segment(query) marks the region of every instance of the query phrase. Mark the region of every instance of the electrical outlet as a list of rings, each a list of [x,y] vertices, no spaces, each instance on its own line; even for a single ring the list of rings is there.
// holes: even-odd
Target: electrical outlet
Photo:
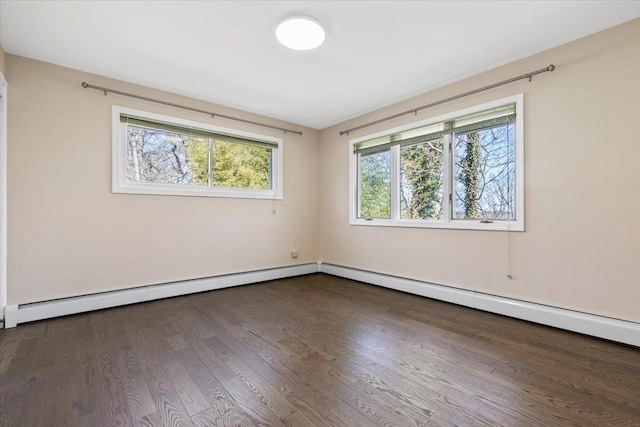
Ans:
[[[296,258],[298,258],[298,251],[294,249],[295,250],[291,250],[291,257],[295,259]]]

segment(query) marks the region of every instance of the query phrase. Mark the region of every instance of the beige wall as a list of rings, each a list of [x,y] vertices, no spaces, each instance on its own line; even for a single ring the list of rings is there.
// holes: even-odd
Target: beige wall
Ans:
[[[640,110],[640,19],[525,59],[319,132],[304,128],[305,136],[285,135],[285,200],[277,203],[277,215],[271,215],[272,201],[254,200],[111,194],[111,106],[115,104],[210,123],[206,116],[80,88],[84,81],[278,125],[282,122],[7,54],[5,75],[10,82],[8,169],[8,304],[17,304],[171,281],[317,261],[323,261],[623,319],[640,322],[640,180],[638,132],[635,127]],[[525,93],[526,233],[512,233],[513,281],[506,280],[508,233],[498,232],[348,226],[348,139],[521,92]],[[552,63],[558,67],[556,71],[454,102],[341,137],[337,131],[542,67]],[[216,119],[215,124],[276,136],[283,134]],[[301,258],[291,260],[289,250],[298,248]]]
[[[114,95],[105,96],[98,91],[81,89],[80,83],[84,81],[218,112],[296,129],[301,127],[213,105],[12,55],[7,55],[7,73],[10,84],[8,151],[8,304],[16,304],[172,281],[311,262],[318,260],[317,211],[317,131],[303,128],[304,137],[245,125]],[[272,215],[272,201],[262,200],[111,194],[111,108],[113,104],[280,137],[285,140],[284,200],[276,202],[277,215]],[[299,259],[290,259],[290,249],[299,249]]]
[[[640,140],[637,126],[640,112],[640,19],[496,69],[322,131],[320,145],[320,256],[322,261],[353,267],[639,322],[640,317]],[[513,281],[506,280],[508,233],[498,232],[349,226],[348,140],[389,128],[522,92],[525,96],[525,176],[526,233],[512,233]],[[340,137],[338,131],[550,65],[557,65],[556,72],[539,75],[530,83],[522,81],[423,111],[417,117],[409,116]]]

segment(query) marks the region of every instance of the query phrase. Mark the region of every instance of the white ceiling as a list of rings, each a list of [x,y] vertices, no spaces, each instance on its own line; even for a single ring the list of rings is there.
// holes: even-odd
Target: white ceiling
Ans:
[[[123,1],[2,1],[0,5],[0,41],[6,52],[169,91],[320,129],[426,91],[618,24],[640,16],[640,1],[385,1],[331,1],[309,2],[281,1]],[[304,52],[288,50],[277,42],[274,33],[276,23],[287,14],[308,14],[322,21],[327,28],[327,41],[318,49]]]

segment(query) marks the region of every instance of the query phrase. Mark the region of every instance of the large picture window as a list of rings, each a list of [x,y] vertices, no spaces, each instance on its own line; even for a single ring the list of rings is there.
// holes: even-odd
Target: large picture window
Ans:
[[[117,107],[113,108],[114,127],[113,158],[113,192],[182,195],[254,198],[282,198],[282,140],[213,126],[206,124]]]
[[[351,141],[351,180],[352,208],[351,223],[355,225],[370,225],[524,231],[523,168],[523,95],[518,95],[439,117]]]

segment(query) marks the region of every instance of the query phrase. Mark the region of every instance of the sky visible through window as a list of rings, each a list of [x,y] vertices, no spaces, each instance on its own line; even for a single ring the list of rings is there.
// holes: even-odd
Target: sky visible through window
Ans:
[[[475,219],[516,220],[515,203],[515,123],[510,123],[483,130],[455,135],[454,142],[454,208],[453,219]]]

